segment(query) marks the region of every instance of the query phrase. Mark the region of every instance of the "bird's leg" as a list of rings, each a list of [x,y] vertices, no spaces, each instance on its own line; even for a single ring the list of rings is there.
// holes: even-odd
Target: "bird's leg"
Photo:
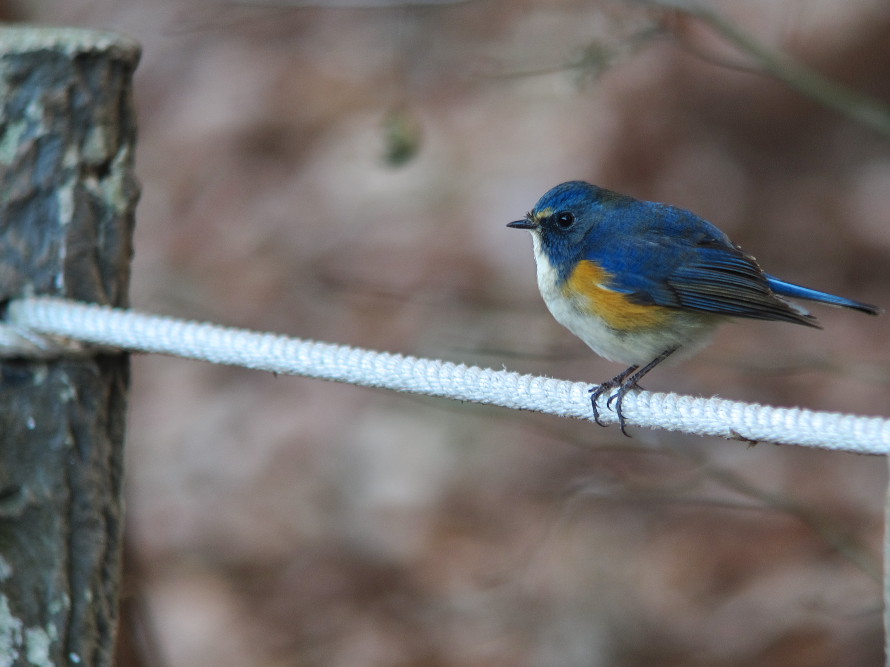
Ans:
[[[633,365],[628,368],[610,380],[602,383],[597,386],[593,386],[589,391],[591,395],[591,403],[595,422],[602,427],[607,425],[602,423],[599,418],[599,412],[597,402],[600,397],[611,390],[622,386],[626,379],[638,370],[639,366]],[[611,398],[607,402],[607,407],[611,402]]]
[[[679,349],[679,346],[667,349],[650,362],[641,368],[637,366],[632,366],[611,380],[592,390],[591,394],[595,421],[602,426],[598,416],[596,401],[603,393],[617,387],[617,391],[608,398],[605,405],[611,409],[613,404],[618,417],[621,430],[624,435],[629,437],[626,428],[626,424],[622,409],[624,397],[629,390],[641,388],[638,383],[649,372]]]

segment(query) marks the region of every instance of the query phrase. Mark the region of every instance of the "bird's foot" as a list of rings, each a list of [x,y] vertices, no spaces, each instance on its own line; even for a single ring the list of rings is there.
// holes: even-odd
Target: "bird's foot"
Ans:
[[[618,417],[620,429],[625,436],[630,437],[626,430],[626,422],[622,410],[623,400],[626,393],[632,389],[640,388],[634,373],[638,367],[632,366],[623,372],[610,380],[593,387],[589,390],[591,397],[591,405],[595,422],[602,427],[607,425],[600,420],[599,409],[597,403],[600,397],[615,390],[606,401],[606,408],[614,409]]]
[[[641,368],[636,365],[631,366],[612,379],[590,389],[592,409],[595,422],[601,426],[606,426],[600,421],[597,403],[599,398],[608,392],[617,389],[606,401],[606,407],[616,412],[621,430],[624,435],[630,437],[626,430],[626,423],[622,409],[624,397],[630,390],[641,389],[639,381],[656,366],[676,351],[680,347],[675,347],[667,349],[650,362]]]

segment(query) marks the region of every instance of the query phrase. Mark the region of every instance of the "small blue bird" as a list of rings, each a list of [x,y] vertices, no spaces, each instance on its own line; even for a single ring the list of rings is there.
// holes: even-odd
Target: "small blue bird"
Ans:
[[[596,401],[607,392],[616,391],[606,400],[607,407],[616,411],[623,434],[627,435],[622,407],[624,397],[651,370],[670,356],[673,362],[688,357],[707,345],[716,327],[731,317],[784,321],[819,328],[819,323],[806,309],[784,297],[798,298],[853,309],[877,316],[881,308],[786,282],[763,272],[756,260],[730,241],[726,234],[692,212],[659,203],[643,201],[580,181],[568,181],[546,192],[524,219],[508,223],[508,227],[529,230],[532,235],[539,289],[553,317],[602,357],[630,366],[611,380],[590,389],[594,420],[602,426]]]

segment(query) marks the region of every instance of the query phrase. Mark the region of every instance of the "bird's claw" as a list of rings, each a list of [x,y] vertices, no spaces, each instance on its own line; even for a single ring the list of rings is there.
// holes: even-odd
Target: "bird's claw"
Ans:
[[[604,427],[608,425],[600,421],[599,410],[597,404],[597,402],[602,395],[612,388],[606,386],[606,383],[596,386],[592,386],[589,390],[591,397],[591,403],[594,421],[600,426]],[[607,401],[607,407],[609,405]]]
[[[634,383],[612,380],[590,388],[591,402],[594,420],[599,426],[607,426],[600,419],[599,409],[597,403],[600,397],[614,389],[618,389],[607,398],[606,403],[607,408],[616,412],[621,431],[625,436],[630,437],[626,429],[626,421],[622,409],[624,397],[629,390],[636,388],[640,388]]]
[[[637,365],[633,365],[612,379],[590,389],[592,409],[595,422],[599,425],[606,426],[599,420],[599,412],[596,401],[605,393],[617,388],[617,390],[606,399],[606,408],[612,409],[616,412],[621,430],[625,436],[630,437],[626,429],[626,421],[622,411],[624,397],[632,389],[642,389],[639,384],[640,379],[660,363],[676,351],[680,347],[675,347],[667,349],[646,365],[641,368]]]

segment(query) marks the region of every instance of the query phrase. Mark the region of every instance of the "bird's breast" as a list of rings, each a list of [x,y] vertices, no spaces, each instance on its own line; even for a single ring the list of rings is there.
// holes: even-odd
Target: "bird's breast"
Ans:
[[[652,304],[642,304],[633,302],[626,293],[608,287],[613,277],[597,263],[590,260],[581,260],[559,288],[563,296],[572,302],[577,310],[585,315],[599,317],[605,325],[617,332],[638,332],[660,327],[670,322],[675,314],[675,310]]]
[[[538,235],[534,234],[538,286],[548,308],[556,320],[577,336],[602,357],[614,361],[636,365],[647,363],[669,348],[681,348],[672,358],[678,360],[689,356],[707,343],[713,330],[724,319],[705,313],[700,313],[650,304],[635,303],[626,294],[611,287],[613,276],[595,261],[583,260],[563,279],[565,272],[561,272],[550,261],[547,253],[542,251]]]

